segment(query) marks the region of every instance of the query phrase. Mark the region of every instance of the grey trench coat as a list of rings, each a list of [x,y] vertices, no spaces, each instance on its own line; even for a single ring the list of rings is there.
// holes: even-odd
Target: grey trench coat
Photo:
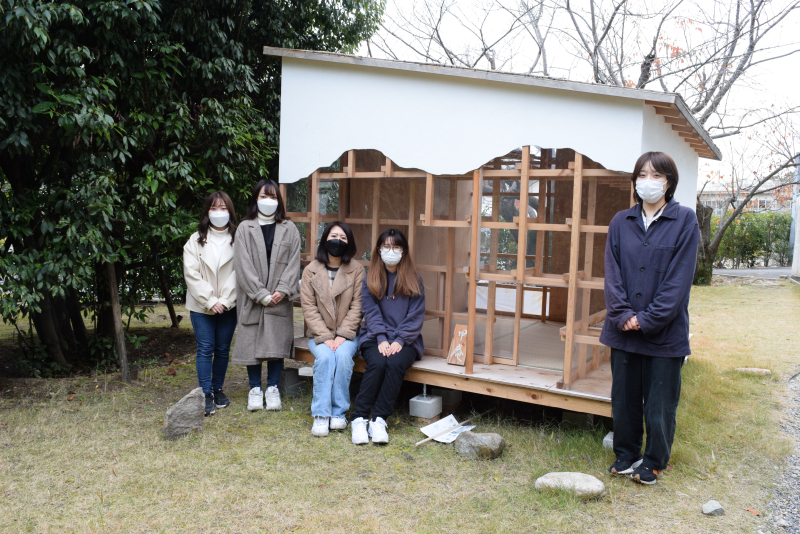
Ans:
[[[263,236],[257,219],[241,222],[237,230],[234,245],[234,264],[237,275],[237,309],[238,329],[230,363],[236,365],[254,365],[267,359],[291,358],[294,336],[292,303],[287,297],[274,306],[264,306],[260,303],[266,296],[278,291],[290,296],[297,293],[300,270],[300,235],[294,224],[288,220],[276,224],[270,263],[267,267],[267,256]]]

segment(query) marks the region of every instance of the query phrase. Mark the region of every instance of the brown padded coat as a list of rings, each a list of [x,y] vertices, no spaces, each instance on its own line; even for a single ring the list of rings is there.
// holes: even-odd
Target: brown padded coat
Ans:
[[[230,362],[234,365],[254,365],[266,359],[293,358],[293,307],[290,298],[295,295],[300,274],[300,235],[294,224],[287,220],[276,224],[269,266],[263,236],[258,219],[243,221],[237,229],[234,245],[234,259],[237,287],[237,312],[238,328]],[[273,306],[262,306],[261,301],[278,290],[288,296]]]
[[[303,314],[307,325],[307,337],[313,337],[316,345],[339,336],[352,341],[356,336],[362,319],[361,302],[361,288],[365,273],[364,267],[355,260],[341,266],[338,271],[331,287],[325,264],[315,260],[303,271],[301,287],[301,301]]]

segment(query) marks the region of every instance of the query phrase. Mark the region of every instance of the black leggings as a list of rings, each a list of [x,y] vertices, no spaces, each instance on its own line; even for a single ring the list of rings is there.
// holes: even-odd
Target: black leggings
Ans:
[[[401,351],[385,358],[378,350],[378,344],[372,340],[363,344],[361,348],[361,354],[366,363],[366,368],[350,419],[356,419],[360,417],[370,419],[370,410],[374,404],[373,418],[382,417],[385,421],[394,411],[394,405],[403,382],[406,371],[414,363],[417,354],[415,348],[408,346],[404,346]]]

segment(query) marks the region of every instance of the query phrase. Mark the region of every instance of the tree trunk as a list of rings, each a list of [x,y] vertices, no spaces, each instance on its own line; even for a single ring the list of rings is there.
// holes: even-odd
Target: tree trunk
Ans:
[[[65,342],[68,348],[69,359],[74,359],[77,355],[78,351],[76,339],[70,323],[65,301],[64,297],[55,297],[53,300],[53,308],[54,322],[58,329],[62,342]]]
[[[40,341],[44,344],[51,359],[59,365],[66,368],[68,364],[61,349],[61,345],[57,330],[53,320],[53,309],[51,296],[45,291],[40,304],[41,313],[35,313],[33,319]]]
[[[79,352],[84,353],[88,348],[89,336],[81,314],[80,303],[78,299],[77,292],[73,289],[67,291],[65,301],[67,313],[69,317]]]
[[[113,313],[109,304],[110,300],[109,285],[105,264],[103,263],[97,263],[95,267],[96,277],[96,288],[97,300],[96,307],[96,335],[103,338],[113,337],[114,333]]]
[[[123,382],[129,383],[130,379],[126,349],[125,344],[125,337],[123,329],[116,274],[114,264],[106,261],[105,265],[110,297],[111,308],[113,316],[115,344]]]
[[[696,285],[710,285],[712,277],[712,271],[714,262],[716,258],[716,251],[710,251],[709,246],[711,242],[711,220],[713,213],[713,208],[702,205],[698,203],[696,206],[696,211],[700,232],[700,238],[698,244],[697,259],[693,283]]]
[[[171,328],[178,328],[179,324],[170,293],[168,284],[160,262],[160,258],[156,257],[155,265],[161,289],[162,295],[166,303],[172,324]]]

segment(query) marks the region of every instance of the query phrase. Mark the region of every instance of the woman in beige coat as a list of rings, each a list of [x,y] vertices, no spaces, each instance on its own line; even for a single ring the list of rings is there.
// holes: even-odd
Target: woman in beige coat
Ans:
[[[266,401],[266,410],[279,410],[281,406],[280,395],[277,388],[283,367],[283,359],[292,357],[293,339],[293,309],[290,297],[296,294],[300,272],[300,235],[294,224],[287,219],[284,203],[276,183],[266,178],[256,184],[251,196],[247,215],[238,228],[234,247],[234,260],[237,276],[238,332],[232,356],[232,364],[247,366],[250,385],[248,410],[262,410]],[[267,360],[267,389],[262,395],[262,363]]]
[[[198,231],[193,234],[184,246],[183,264],[185,281],[187,286],[186,304],[195,334],[197,346],[196,367],[199,385],[205,393],[205,416],[215,414],[215,409],[229,406],[230,402],[222,390],[228,364],[231,341],[237,324],[236,311],[236,281],[233,258],[233,244],[237,225],[231,198],[225,192],[217,191],[208,196],[200,216]]]
[[[311,433],[316,436],[327,436],[330,429],[341,430],[347,427],[345,415],[350,405],[349,385],[353,369],[353,357],[357,349],[359,326],[361,322],[361,286],[366,271],[355,259],[356,247],[352,231],[346,223],[337,221],[329,224],[324,230],[313,262],[304,269],[301,286],[301,303],[309,337],[308,346],[315,359],[313,396],[311,409],[314,420]]]

